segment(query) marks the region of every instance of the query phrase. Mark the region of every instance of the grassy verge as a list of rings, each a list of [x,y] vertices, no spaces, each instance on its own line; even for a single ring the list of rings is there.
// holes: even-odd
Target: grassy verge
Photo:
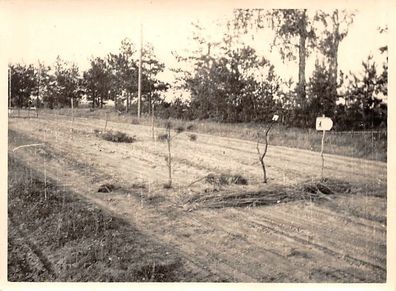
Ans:
[[[325,143],[325,153],[335,154],[372,160],[387,161],[387,135],[379,133],[350,133],[330,131],[326,134]],[[321,146],[322,133],[312,129],[289,128],[279,125],[275,125],[270,132],[270,144],[280,146],[290,147],[320,152]],[[256,141],[257,132],[265,130],[265,125],[254,123],[244,123],[232,124],[198,120],[187,123],[194,125],[192,131],[199,133],[211,134],[225,137],[238,138],[246,140]],[[151,125],[151,118],[147,116],[142,116],[139,121],[135,115],[123,113],[119,113],[113,110],[105,109],[96,109],[92,111],[89,109],[76,109],[74,113],[75,117],[81,117],[105,119],[107,114],[108,120],[117,122],[146,125]],[[44,110],[44,112],[55,114],[67,115],[71,115],[71,109],[60,109],[58,110]],[[171,121],[174,127],[184,126],[187,122],[182,120],[172,119]],[[165,127],[167,120],[155,119],[155,123],[156,127]]]
[[[171,250],[150,238],[122,220],[109,214],[89,203],[80,199],[77,195],[59,188],[51,180],[44,184],[43,180],[30,168],[9,156],[8,221],[9,225],[8,250],[8,281],[107,281],[130,282],[153,281],[181,281],[185,272],[180,258],[173,254]]]

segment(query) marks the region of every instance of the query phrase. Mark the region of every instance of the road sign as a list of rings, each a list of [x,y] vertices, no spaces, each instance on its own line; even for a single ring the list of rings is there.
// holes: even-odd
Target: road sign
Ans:
[[[330,118],[326,117],[317,117],[316,120],[316,130],[329,130],[331,129],[333,125],[333,121]]]
[[[324,116],[324,115],[321,117],[317,117],[316,120],[316,130],[322,130],[323,132],[321,144],[321,156],[322,160],[321,177],[323,180],[324,161],[324,144],[325,134],[326,130],[330,130],[331,129],[333,125],[333,121],[329,118]]]

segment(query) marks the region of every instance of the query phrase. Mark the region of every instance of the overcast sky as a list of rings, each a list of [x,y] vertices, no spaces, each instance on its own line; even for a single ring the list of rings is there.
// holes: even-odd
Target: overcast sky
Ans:
[[[157,56],[169,67],[177,66],[171,52],[191,48],[191,44],[188,40],[191,36],[191,22],[197,20],[207,27],[212,34],[221,36],[222,32],[213,22],[230,17],[234,8],[243,8],[246,1],[218,1],[213,3],[205,1],[195,1],[191,4],[185,4],[175,1],[159,1],[155,2],[149,1],[108,1],[104,2],[82,1],[0,1],[3,22],[6,24],[1,26],[1,41],[8,56],[7,61],[13,62],[36,63],[38,59],[50,65],[55,61],[57,54],[64,60],[77,63],[81,69],[86,69],[89,65],[89,59],[93,56],[103,57],[110,52],[118,52],[121,40],[127,37],[137,44],[139,40],[139,22],[143,23],[143,36],[144,42],[149,42],[153,44]],[[358,5],[358,12],[346,38],[342,42],[339,49],[339,68],[345,71],[358,71],[362,60],[371,53],[378,57],[378,48],[386,43],[385,36],[380,36],[377,27],[386,25],[389,17],[384,0]],[[297,78],[297,70],[290,69],[293,64],[287,64],[285,74],[294,74]],[[170,81],[169,71],[162,76]],[[260,7],[248,1],[249,7]],[[280,61],[274,57],[277,66]]]

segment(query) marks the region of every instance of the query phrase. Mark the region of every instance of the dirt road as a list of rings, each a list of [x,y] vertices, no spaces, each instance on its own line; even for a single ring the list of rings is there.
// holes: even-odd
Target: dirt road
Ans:
[[[102,140],[93,133],[94,129],[103,130],[104,121],[76,118],[71,132],[71,121],[64,116],[45,115],[38,119],[9,119],[9,152],[65,187],[134,224],[140,231],[176,250],[185,265],[191,272],[191,281],[276,282],[384,282],[386,278],[386,196],[380,194],[343,196],[320,202],[300,201],[263,207],[208,209],[204,208],[188,211],[181,202],[188,196],[198,192],[213,191],[213,186],[198,182],[189,188],[188,185],[210,173],[240,174],[249,180],[248,186],[229,186],[234,191],[271,187],[261,185],[262,174],[254,143],[241,140],[199,134],[196,142],[190,142],[186,134],[180,134],[172,144],[174,189],[164,189],[163,184],[167,181],[166,144],[152,141],[150,127],[109,122],[106,128],[122,131],[130,135],[136,135],[137,142],[130,144],[114,143]],[[318,153],[281,147],[270,146],[267,157],[269,184],[288,185],[320,177],[321,160]],[[349,181],[358,185],[368,185],[373,192],[384,193],[386,186],[386,163],[330,155],[326,155],[325,166],[325,176]],[[106,182],[119,187],[111,193],[97,193],[98,188]],[[45,143],[43,147],[26,148],[13,152],[14,147],[33,142]]]

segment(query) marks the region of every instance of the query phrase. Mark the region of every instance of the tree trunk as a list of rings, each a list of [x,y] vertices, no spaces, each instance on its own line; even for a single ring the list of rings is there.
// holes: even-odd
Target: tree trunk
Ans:
[[[338,10],[335,10],[333,14],[333,26],[334,32],[333,38],[334,40],[333,45],[331,49],[331,57],[329,69],[330,69],[330,78],[332,95],[334,99],[334,106],[337,99],[337,89],[338,67],[338,49],[340,41],[339,25],[338,14]]]
[[[172,185],[172,174],[171,156],[171,136],[170,127],[166,130],[168,131],[167,135],[168,134],[167,140],[168,146],[168,173],[169,177],[168,186],[171,187]]]
[[[126,111],[128,114],[129,108],[129,93],[126,93]]]
[[[148,97],[149,101],[148,99],[149,103],[148,109],[149,117],[151,114],[152,100],[152,96],[151,92],[148,92]]]
[[[306,49],[307,29],[306,31],[307,22],[306,9],[304,9],[304,11],[302,15],[300,20],[299,35],[299,72],[298,79],[299,79],[297,91],[298,97],[298,103],[303,107],[304,107],[306,99],[306,83],[305,78],[306,56]]]
[[[260,159],[261,165],[262,165],[263,173],[263,183],[267,183],[267,179],[266,172],[265,164],[263,159]]]

